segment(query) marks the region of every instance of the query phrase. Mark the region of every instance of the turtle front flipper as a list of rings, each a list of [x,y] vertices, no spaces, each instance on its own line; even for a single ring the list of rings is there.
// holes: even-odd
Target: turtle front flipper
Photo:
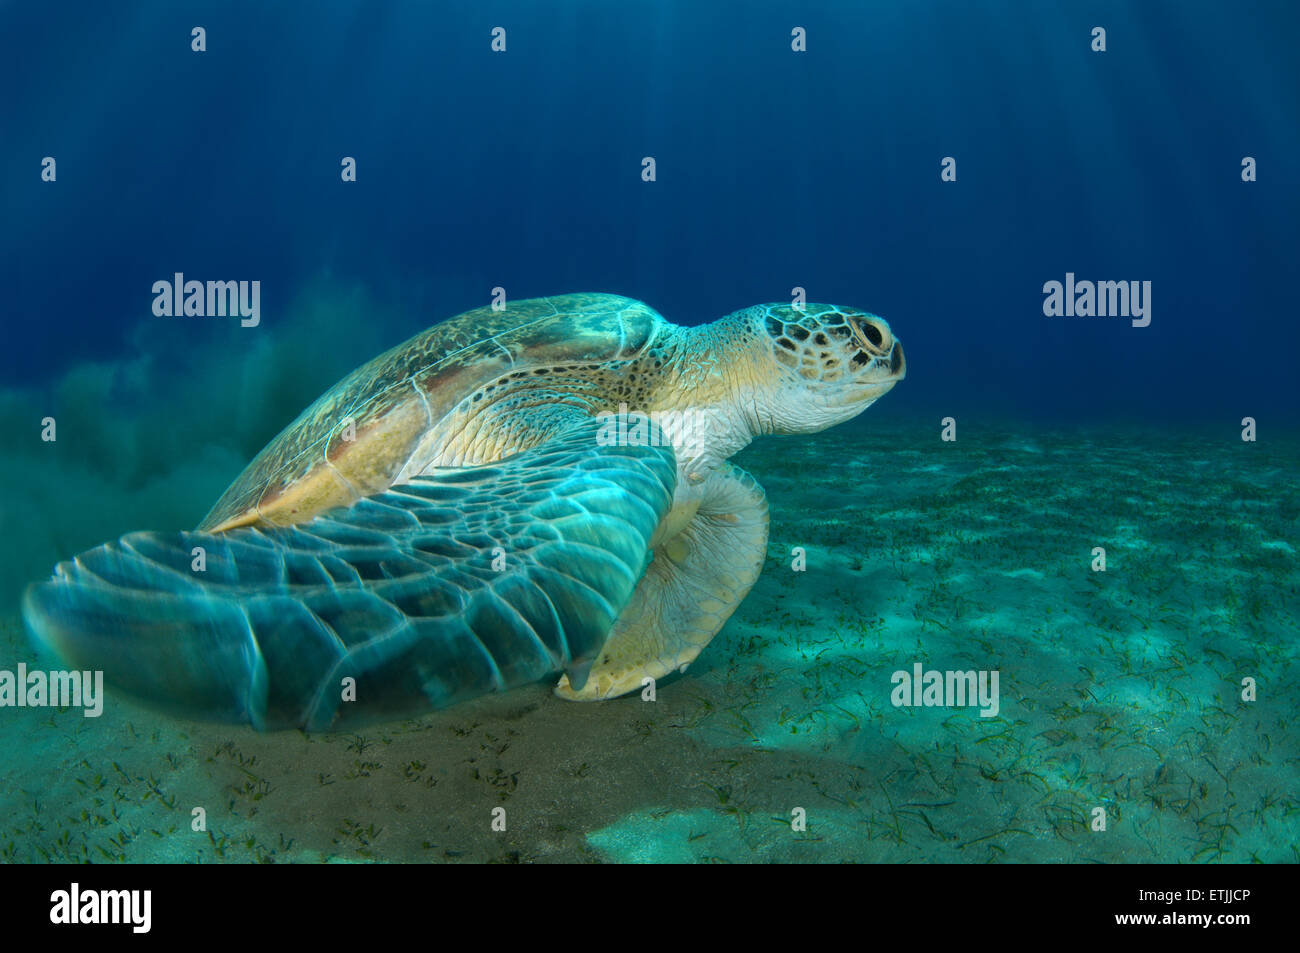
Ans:
[[[80,555],[24,594],[23,618],[38,644],[51,647],[69,667],[104,671],[107,681],[143,701],[194,717],[251,722],[258,729],[295,726],[320,730],[409,715],[571,671],[580,680],[644,573],[654,533],[671,506],[677,472],[671,447],[599,445],[596,420],[585,420],[536,449],[487,466],[424,476],[291,528],[242,528],[223,533],[133,533]]]
[[[644,678],[659,679],[691,663],[722,627],[756,582],[766,557],[768,514],[765,495],[760,485],[745,470],[725,462],[696,487],[681,485],[674,506],[656,532],[654,557],[630,602],[620,615],[584,685],[575,685],[564,675],[556,688],[556,694],[571,701],[598,701],[641,690]]]

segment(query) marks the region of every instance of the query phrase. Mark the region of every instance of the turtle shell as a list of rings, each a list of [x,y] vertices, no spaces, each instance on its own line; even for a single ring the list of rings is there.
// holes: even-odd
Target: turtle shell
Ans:
[[[341,380],[286,427],[256,457],[223,494],[198,528],[218,532],[245,525],[292,525],[309,519],[321,512],[385,490],[393,484],[426,433],[469,393],[502,375],[533,367],[626,360],[635,357],[654,339],[666,321],[643,302],[615,295],[584,293],[511,302],[504,310],[482,307],[441,322],[368,362]]]

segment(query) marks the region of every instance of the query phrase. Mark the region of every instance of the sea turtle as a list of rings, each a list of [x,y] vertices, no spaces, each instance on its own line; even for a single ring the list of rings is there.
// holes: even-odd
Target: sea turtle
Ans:
[[[413,714],[560,674],[556,694],[571,700],[612,699],[694,661],[748,593],[765,561],[768,518],[763,489],[728,458],[760,434],[816,432],[856,416],[904,376],[903,351],[884,320],[862,311],[830,305],[760,304],[696,328],[672,325],[641,301],[605,294],[575,294],[480,308],[436,325],[352,372],[289,424],[241,473],[194,532],[134,532],[58,565],[51,580],[28,587],[22,609],[30,633],[72,668],[99,670],[128,695],[194,717],[321,730]]]

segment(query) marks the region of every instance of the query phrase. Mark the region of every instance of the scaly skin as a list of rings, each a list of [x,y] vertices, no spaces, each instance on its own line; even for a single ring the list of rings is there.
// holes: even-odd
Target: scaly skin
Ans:
[[[423,451],[413,454],[405,472],[413,474],[435,467],[488,463],[539,444],[567,422],[566,410],[576,407],[589,414],[674,414],[691,432],[674,443],[683,477],[696,483],[760,435],[816,432],[852,418],[902,378],[901,346],[898,368],[889,368],[894,342],[887,325],[878,318],[848,309],[809,304],[803,313],[785,305],[765,305],[739,311],[706,325],[687,328],[662,322],[641,352],[631,359],[571,365],[543,376],[524,372],[488,381],[427,434]],[[881,337],[878,345],[866,340],[853,326],[869,321]],[[806,335],[793,351],[778,342],[796,343],[800,331]]]
[[[453,459],[430,438],[449,416],[466,412],[474,395],[496,383],[498,391],[511,389],[502,383],[513,373],[599,366],[638,354],[666,321],[643,303],[610,295],[580,294],[513,302],[502,312],[487,306],[439,323],[356,369],[310,406],[263,449],[220,498],[198,529],[217,532],[243,525],[294,525],[325,511],[380,491],[432,464],[457,466],[490,461],[525,446],[495,445],[484,435],[486,457]]]
[[[502,313],[486,307],[441,323],[359,368],[319,399],[267,446],[230,487],[198,528],[216,532],[242,525],[293,525],[436,467],[479,465],[541,444],[562,426],[570,409],[592,414],[640,410],[699,411],[705,427],[695,431],[693,445],[677,448],[692,479],[698,479],[760,434],[815,432],[854,416],[901,379],[901,348],[895,374],[887,366],[894,343],[885,322],[859,311],[811,304],[802,313],[787,305],[758,305],[697,328],[674,327],[642,302],[594,293],[514,302]],[[865,326],[876,328],[878,346],[861,336]]]
[[[768,516],[762,487],[726,460],[760,435],[817,432],[859,414],[904,376],[902,352],[885,322],[867,313],[826,305],[762,305],[739,311],[704,326],[673,326],[641,303],[609,296],[579,295],[514,303],[505,314],[481,309],[437,326],[359,369],[319,400],[265,450],[224,496],[204,525],[217,530],[248,523],[292,524],[428,472],[489,464],[546,443],[583,416],[621,415],[633,425],[637,414],[652,419],[673,446],[678,469],[674,499],[650,541],[654,558],[596,659],[560,679],[555,693],[569,700],[594,702],[630,692],[693,661],[749,593],[765,560]],[[355,440],[340,440],[341,419],[353,423]]]
[[[746,308],[702,327],[666,329],[637,361],[647,375],[659,374],[647,407],[629,409],[696,410],[707,429],[695,434],[694,446],[676,446],[684,477],[696,482],[760,435],[817,432],[854,417],[891,388],[904,374],[902,351],[884,321],[867,313],[826,305],[808,304],[803,311],[776,304]],[[878,337],[878,343],[866,339],[868,332]]]
[[[652,541],[654,557],[631,600],[621,614],[601,652],[579,684],[562,675],[555,694],[572,701],[600,701],[635,692],[694,661],[738,607],[757,580],[765,560],[768,523],[766,498],[756,480],[726,460],[760,434],[814,432],[853,417],[894,385],[903,373],[902,353],[882,320],[825,306],[811,306],[805,311],[771,305],[747,309],[700,328],[671,328],[636,360],[646,373],[660,375],[644,406],[627,408],[645,413],[690,412],[691,431],[673,440],[679,470],[673,508],[663,518]]]
[[[481,309],[440,324],[368,363],[319,399],[259,454],[194,533],[134,533],[81,554],[24,594],[23,617],[36,642],[84,669],[109,668],[117,686],[145,700],[208,717],[247,719],[260,728],[293,723],[314,730],[446,704],[566,672],[556,691],[577,701],[615,697],[693,661],[743,600],[765,562],[768,519],[762,487],[726,459],[760,434],[816,432],[857,415],[903,377],[902,353],[883,320],[827,305],[754,307],[699,328],[676,328],[640,302],[602,294],[514,302],[506,312]],[[659,426],[632,425],[651,446],[608,446],[636,442],[605,422],[619,412],[658,415]],[[363,691],[353,700],[339,693],[349,679]]]

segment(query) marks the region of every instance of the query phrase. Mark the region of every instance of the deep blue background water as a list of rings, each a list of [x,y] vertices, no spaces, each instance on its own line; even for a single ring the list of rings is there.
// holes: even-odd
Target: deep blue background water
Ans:
[[[641,298],[678,323],[700,323],[757,301],[787,300],[797,284],[813,299],[862,306],[888,318],[908,348],[910,380],[885,402],[895,412],[1020,414],[1034,421],[1117,419],[1294,420],[1297,409],[1300,107],[1300,4],[1281,2],[895,2],[407,3],[9,3],[0,8],[0,266],[4,283],[0,385],[41,389],[76,362],[125,354],[139,325],[160,350],[276,331],[277,317],[300,288],[320,273],[362,282],[380,299],[410,313],[406,333],[487,301],[493,285],[518,298],[580,290],[610,291]],[[260,279],[263,324],[153,317],[150,286],[178,270],[196,279]],[[1120,318],[1045,318],[1041,285],[1070,271],[1080,278],[1153,281],[1153,321],[1143,330]],[[358,183],[339,181],[343,155],[358,158]],[[207,53],[190,52],[190,27],[207,27]],[[941,157],[957,157],[957,183],[939,181]],[[808,53],[790,52],[791,27],[807,28]],[[1239,162],[1256,156],[1260,181],[1242,183]],[[44,155],[58,159],[58,183],[39,180]],[[1107,28],[1108,52],[1090,51],[1090,29]],[[507,28],[508,52],[490,51],[492,27]],[[641,181],[641,157],[656,157],[658,181]],[[346,346],[348,327],[321,328]]]

